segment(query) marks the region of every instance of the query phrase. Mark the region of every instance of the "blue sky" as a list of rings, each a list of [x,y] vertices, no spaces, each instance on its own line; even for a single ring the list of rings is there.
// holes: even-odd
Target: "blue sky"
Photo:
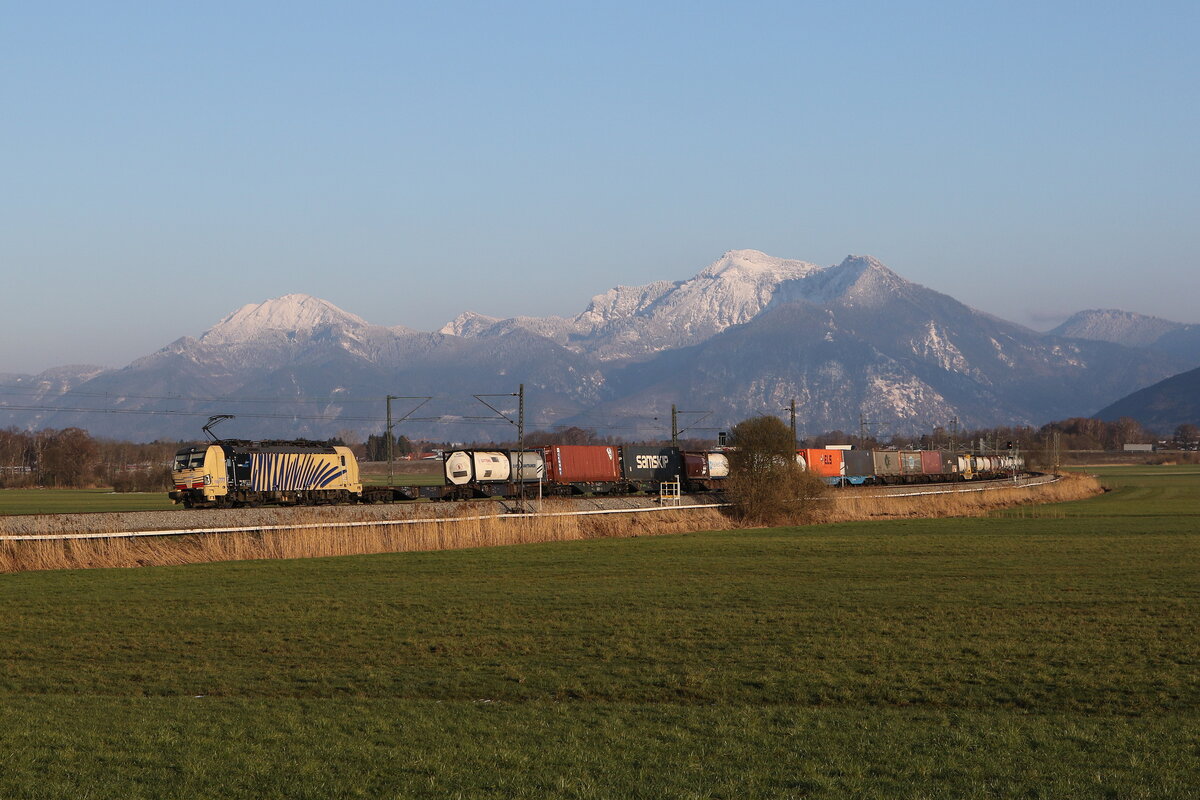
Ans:
[[[750,248],[829,265],[851,253],[874,255],[903,276],[1013,321],[1045,329],[1082,307],[1114,307],[1200,323],[1200,183],[1197,31],[1200,3],[1004,3],[229,3],[45,3],[6,6],[0,37],[0,160],[0,249],[5,301],[0,333],[0,372],[31,372],[71,362],[120,366],[183,335],[196,335],[239,306],[295,291],[320,296],[375,323],[434,329],[465,309],[495,315],[577,313],[592,295],[615,285],[689,277],[729,249]]]

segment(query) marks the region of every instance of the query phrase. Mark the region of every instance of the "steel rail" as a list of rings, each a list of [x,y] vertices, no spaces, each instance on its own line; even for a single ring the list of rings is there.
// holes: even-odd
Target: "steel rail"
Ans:
[[[0,535],[0,542],[13,541],[44,541],[133,538],[162,536],[203,535],[318,529],[327,529],[449,523],[473,521],[643,513],[729,507],[730,503],[708,503],[641,508],[609,509],[596,509],[579,511],[511,513],[395,520],[379,520],[271,525],[258,525],[229,527],[86,533]],[[890,498],[962,493],[1017,488],[1026,488],[1049,484],[1060,480],[1060,476],[1047,476],[1043,479],[1015,484],[990,485],[896,493],[856,495],[865,498]],[[826,499],[837,500],[837,495]]]

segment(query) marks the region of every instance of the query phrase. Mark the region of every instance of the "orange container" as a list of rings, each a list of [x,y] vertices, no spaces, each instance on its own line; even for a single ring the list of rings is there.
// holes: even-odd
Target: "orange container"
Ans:
[[[807,464],[807,469],[823,477],[839,477],[844,474],[843,465],[843,451],[826,449],[803,449],[802,453]]]

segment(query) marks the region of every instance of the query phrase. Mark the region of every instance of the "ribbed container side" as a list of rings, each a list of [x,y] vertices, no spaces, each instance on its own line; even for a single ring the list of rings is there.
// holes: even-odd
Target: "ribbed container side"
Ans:
[[[843,460],[845,467],[845,475],[859,477],[865,476],[870,477],[873,473],[873,460],[871,452],[867,450],[851,450],[843,452]]]
[[[843,453],[846,451],[826,449],[805,449],[804,454],[808,465],[808,469],[823,477],[839,477],[843,475]]]
[[[922,474],[922,460],[920,451],[900,451],[900,461],[901,473],[907,475],[917,475]]]
[[[871,451],[874,464],[874,474],[879,476],[900,474],[900,453],[896,451],[887,451],[876,450]]]
[[[921,451],[921,464],[923,473],[929,475],[937,475],[946,473],[946,461],[944,455],[941,451]]]
[[[546,466],[547,474],[550,480],[562,483],[598,482],[615,482],[621,479],[620,464],[615,447],[600,445],[555,445],[547,448]]]
[[[639,446],[622,446],[620,450],[623,473],[626,480],[649,481],[673,481],[683,473],[683,465],[680,451],[673,447]]]
[[[706,453],[683,452],[684,473],[688,479],[706,479],[710,477],[709,468],[709,460]]]

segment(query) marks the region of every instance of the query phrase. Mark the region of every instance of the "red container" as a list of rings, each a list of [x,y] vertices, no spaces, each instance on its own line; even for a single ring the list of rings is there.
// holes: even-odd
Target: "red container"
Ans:
[[[802,451],[807,465],[807,469],[823,477],[839,477],[843,475],[843,451],[839,450],[819,449],[806,449]]]
[[[546,476],[548,481],[561,483],[614,482],[621,480],[620,463],[616,447],[600,445],[555,445],[545,448]]]
[[[683,452],[683,459],[686,477],[693,479],[705,479],[709,477],[709,469],[708,454],[703,452]]]
[[[938,475],[943,473],[943,454],[939,451],[921,451],[921,459],[922,473],[926,475]]]

